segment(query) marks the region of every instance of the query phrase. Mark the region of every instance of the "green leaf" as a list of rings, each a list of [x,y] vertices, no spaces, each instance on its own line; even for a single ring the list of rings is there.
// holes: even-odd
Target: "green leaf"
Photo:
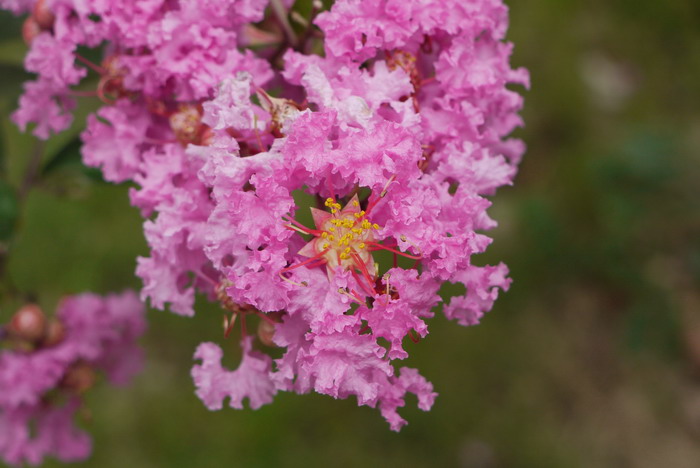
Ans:
[[[10,240],[17,224],[19,213],[18,199],[14,189],[8,184],[4,180],[0,180],[0,242],[6,242]]]

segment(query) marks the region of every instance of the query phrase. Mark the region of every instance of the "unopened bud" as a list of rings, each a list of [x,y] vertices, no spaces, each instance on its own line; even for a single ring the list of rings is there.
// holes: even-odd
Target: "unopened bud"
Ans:
[[[42,339],[46,331],[47,322],[43,312],[39,306],[35,304],[27,304],[19,309],[12,318],[8,327],[11,334],[17,338],[32,342],[36,342]]]
[[[95,372],[91,366],[84,362],[77,362],[71,366],[62,379],[61,385],[74,393],[81,394],[88,390],[94,385],[96,378]]]
[[[22,26],[22,35],[23,39],[27,45],[30,45],[35,38],[42,32],[41,28],[37,22],[30,15],[24,22]]]
[[[196,106],[185,104],[181,104],[177,112],[173,113],[169,119],[171,128],[173,131],[177,140],[184,146],[190,143],[199,143],[199,137],[201,133],[203,125],[201,122],[201,114],[199,110]]]
[[[32,12],[32,16],[35,20],[40,28],[47,30],[52,28],[55,20],[55,17],[47,5],[47,0],[37,0],[34,7]]]
[[[275,326],[271,323],[266,320],[260,320],[258,327],[257,334],[260,340],[264,345],[272,347],[272,346],[276,346],[273,341],[273,337],[275,332]]]
[[[50,322],[47,328],[46,335],[42,344],[43,346],[48,347],[54,346],[62,342],[64,338],[65,334],[65,326],[59,321],[53,318]]]

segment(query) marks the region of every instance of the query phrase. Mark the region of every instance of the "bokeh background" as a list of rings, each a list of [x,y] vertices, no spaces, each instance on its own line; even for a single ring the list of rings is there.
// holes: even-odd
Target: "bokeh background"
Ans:
[[[99,386],[90,392],[82,423],[94,436],[94,455],[83,467],[286,467],[435,466],[480,468],[505,467],[700,467],[700,11],[700,3],[694,0],[511,0],[511,39],[516,45],[513,64],[530,68],[533,87],[526,93],[525,128],[516,132],[529,146],[515,185],[498,193],[491,213],[501,224],[492,234],[496,242],[478,262],[506,261],[515,283],[478,327],[462,328],[437,315],[427,338],[410,346],[408,365],[419,367],[440,394],[432,412],[422,413],[411,399],[402,413],[410,422],[401,433],[391,433],[377,411],[317,395],[280,394],[274,403],[259,410],[208,412],[194,395],[189,372],[196,343],[206,340],[221,341],[221,311],[201,301],[193,320],[158,311],[149,311],[150,329],[143,343],[149,356],[145,372],[127,389]],[[103,293],[140,285],[133,275],[136,256],[146,254],[139,213],[127,203],[128,185],[111,186],[80,166],[74,139],[94,103],[82,103],[73,129],[43,145],[18,131],[8,119],[27,75],[22,71],[21,21],[4,12],[0,14],[0,242],[12,249],[0,287],[0,321],[6,320],[19,304],[6,291],[13,285],[51,311],[62,294],[91,290]],[[228,365],[236,366],[237,344],[230,341]],[[32,189],[24,193],[26,171],[36,174]],[[41,155],[41,164],[29,168],[33,153]]]

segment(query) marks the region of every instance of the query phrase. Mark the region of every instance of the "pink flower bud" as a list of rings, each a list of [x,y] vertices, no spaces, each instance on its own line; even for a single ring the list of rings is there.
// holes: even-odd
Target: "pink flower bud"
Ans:
[[[30,16],[24,22],[22,26],[22,36],[26,44],[30,45],[34,39],[41,33],[41,28],[37,22],[34,18]]]
[[[259,323],[257,333],[258,337],[263,344],[270,347],[275,346],[273,341],[273,337],[275,332],[275,326],[271,323],[265,320],[261,320]]]
[[[37,304],[27,304],[18,310],[13,316],[9,325],[9,329],[11,333],[18,338],[27,341],[36,342],[42,339],[46,330],[46,319],[43,312]]]
[[[61,385],[65,388],[77,394],[82,394],[91,388],[95,384],[96,376],[94,369],[87,362],[77,362],[70,367],[63,378]]]
[[[47,4],[46,0],[37,0],[32,12],[32,16],[38,25],[42,29],[47,30],[52,28],[55,20],[55,16],[50,10]]]
[[[54,346],[62,342],[65,336],[65,328],[63,324],[59,321],[54,319],[50,321],[47,328],[46,335],[42,343],[43,346],[48,347]]]

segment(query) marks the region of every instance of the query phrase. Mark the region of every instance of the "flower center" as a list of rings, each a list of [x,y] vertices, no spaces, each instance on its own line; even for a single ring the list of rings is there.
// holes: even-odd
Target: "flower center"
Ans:
[[[282,280],[301,286],[308,286],[304,283],[295,283],[283,274],[302,267],[313,268],[325,265],[329,279],[333,277],[335,270],[339,267],[351,272],[366,293],[371,296],[377,295],[374,286],[377,280],[378,268],[372,256],[372,252],[378,250],[386,250],[394,254],[417,260],[421,258],[382,244],[376,240],[376,231],[382,228],[369,220],[369,214],[386,192],[386,187],[377,198],[369,199],[366,210],[362,210],[357,195],[354,195],[344,207],[331,198],[326,199],[325,205],[331,212],[311,207],[311,211],[316,229],[309,229],[290,216],[284,218],[285,228],[314,237],[297,253],[308,259],[282,269],[279,273]]]
[[[334,268],[340,266],[346,269],[351,269],[361,263],[365,265],[369,271],[374,271],[374,266],[372,256],[366,245],[375,241],[374,231],[380,228],[378,224],[373,224],[366,218],[366,212],[360,209],[359,203],[355,198],[340,212],[340,205],[330,198],[326,200],[325,205],[331,209],[331,215],[317,226],[321,231],[313,241],[315,254],[319,255],[325,259],[329,267]]]

